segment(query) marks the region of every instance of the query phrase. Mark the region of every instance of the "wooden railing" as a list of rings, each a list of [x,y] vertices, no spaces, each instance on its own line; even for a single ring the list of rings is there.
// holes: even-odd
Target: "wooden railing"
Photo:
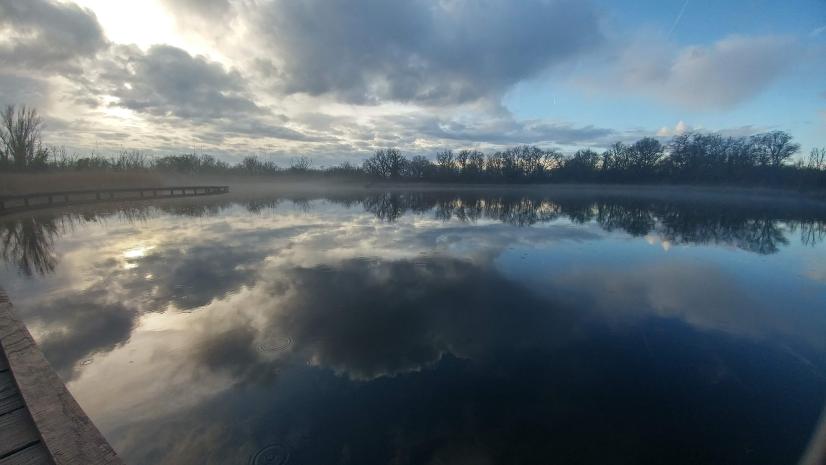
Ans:
[[[168,187],[109,188],[103,189],[44,192],[5,196],[0,196],[0,215],[7,213],[36,208],[42,208],[112,200],[136,200],[154,198],[167,198],[224,194],[229,192],[229,186],[172,186]]]

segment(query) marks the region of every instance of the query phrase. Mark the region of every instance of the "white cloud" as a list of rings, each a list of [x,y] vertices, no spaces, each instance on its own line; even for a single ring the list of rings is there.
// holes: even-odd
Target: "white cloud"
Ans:
[[[699,45],[677,48],[666,41],[648,37],[620,47],[602,71],[595,72],[591,69],[580,79],[587,86],[601,91],[626,93],[630,91],[694,110],[726,109],[750,100],[768,88],[794,65],[796,58],[802,54],[802,48],[794,39],[783,36],[729,36],[707,46]]]
[[[664,126],[657,131],[656,135],[660,137],[670,137],[676,135],[680,135],[691,131],[693,128],[681,120],[672,128]]]
[[[471,147],[489,150],[516,144],[601,147],[612,141],[651,135],[657,131],[637,127],[624,131],[565,118],[517,117],[502,107],[502,95],[519,82],[542,79],[568,65],[581,68],[583,84],[604,91],[647,95],[688,108],[725,109],[748,100],[769,86],[793,63],[798,44],[790,38],[731,36],[710,45],[678,48],[652,34],[634,43],[606,39],[605,13],[592,3],[569,0],[528,0],[516,3],[500,0],[401,0],[391,6],[380,0],[358,0],[348,5],[311,0],[298,3],[287,0],[122,0],[76,0],[81,6],[62,0],[0,1],[0,99],[0,103],[25,103],[37,106],[50,123],[45,140],[82,151],[94,147],[104,150],[125,147],[164,152],[199,149],[227,156],[266,152],[289,158],[301,153],[314,157],[320,164],[359,159],[379,147],[394,146],[413,153],[432,153],[435,149]],[[662,138],[696,128],[682,123],[659,131]],[[615,53],[608,60],[601,53],[607,49]]]

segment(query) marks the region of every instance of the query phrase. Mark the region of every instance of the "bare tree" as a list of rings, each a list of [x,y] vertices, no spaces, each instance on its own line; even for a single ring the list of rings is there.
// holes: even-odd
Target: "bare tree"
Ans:
[[[635,142],[629,149],[629,160],[631,167],[637,170],[638,174],[652,170],[663,155],[664,148],[658,140],[650,137],[646,137]]]
[[[40,117],[35,109],[24,106],[18,108],[13,105],[8,105],[1,114],[2,126],[0,130],[0,142],[2,142],[2,161],[4,165],[12,165],[18,169],[37,167],[45,164],[48,157],[48,151],[42,146],[41,135],[43,124]]]
[[[468,166],[477,174],[483,171],[485,158],[483,153],[477,150],[473,150],[469,155],[468,160]]]
[[[419,180],[419,179],[423,179],[431,174],[433,166],[431,162],[425,157],[421,155],[416,155],[409,160],[405,165],[404,173],[406,177]]]
[[[627,170],[630,165],[630,148],[622,142],[615,142],[601,155],[601,167],[602,171],[616,170],[620,171]]]
[[[452,170],[455,166],[455,160],[454,153],[450,150],[446,150],[437,153],[436,155],[437,163],[439,167],[445,170]]]
[[[292,158],[290,166],[290,170],[297,172],[305,172],[309,170],[312,166],[312,162],[310,158],[305,156],[298,156],[300,157]]]
[[[826,169],[826,147],[821,148],[813,148],[810,153],[809,158],[808,167],[815,169],[821,170]]]
[[[368,174],[375,177],[389,179],[396,179],[401,176],[406,160],[398,149],[390,148],[377,150],[373,157],[364,161],[363,166],[363,170]]]
[[[470,150],[460,150],[456,155],[455,160],[456,158],[456,164],[460,171],[464,172],[471,152]]]
[[[800,149],[800,145],[796,143],[791,142],[792,136],[783,131],[773,131],[768,133],[758,134],[751,137],[756,149],[759,151],[762,163],[776,167],[780,166]]]

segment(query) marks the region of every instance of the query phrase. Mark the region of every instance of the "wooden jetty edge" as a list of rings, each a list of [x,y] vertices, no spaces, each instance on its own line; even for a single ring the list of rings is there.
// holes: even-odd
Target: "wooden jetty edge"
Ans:
[[[43,355],[23,323],[15,316],[12,306],[4,292],[0,289],[0,376],[0,465],[124,465],[120,459],[76,401]]]
[[[119,188],[46,192],[6,196],[0,196],[0,215],[38,208],[45,208],[83,204],[105,201],[138,200],[158,198],[173,198],[224,194],[229,192],[229,186],[162,186],[156,187]]]

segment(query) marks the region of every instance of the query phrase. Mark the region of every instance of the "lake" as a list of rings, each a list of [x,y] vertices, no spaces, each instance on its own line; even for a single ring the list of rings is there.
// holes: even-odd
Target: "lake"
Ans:
[[[87,207],[0,219],[1,284],[56,371],[114,448],[130,464],[661,464],[797,464],[806,451],[826,405],[826,206],[812,203],[714,197],[516,189],[354,191],[259,194]]]

